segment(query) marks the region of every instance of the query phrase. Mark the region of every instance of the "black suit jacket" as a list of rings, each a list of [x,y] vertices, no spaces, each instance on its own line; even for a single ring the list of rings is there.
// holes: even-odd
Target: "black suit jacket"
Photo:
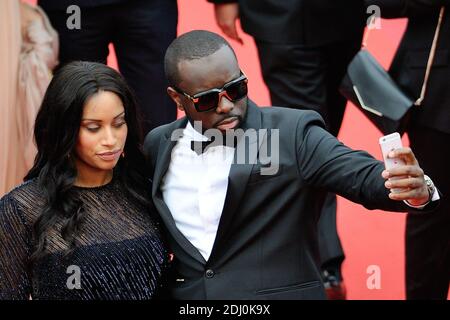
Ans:
[[[175,257],[172,265],[174,274],[170,286],[172,297],[179,299],[325,299],[325,294],[318,265],[317,230],[317,217],[315,207],[324,195],[324,190],[331,190],[370,209],[377,208],[394,211],[407,211],[405,203],[390,200],[381,175],[384,165],[365,152],[349,149],[324,130],[323,120],[316,112],[281,108],[259,108],[250,102],[246,119],[242,124],[242,129],[279,129],[280,163],[279,171],[274,175],[260,175],[261,164],[232,164],[229,176],[229,183],[225,203],[211,255],[208,262],[176,227],[174,220],[162,196],[160,185],[170,163],[171,152],[176,143],[170,139],[172,131],[186,127],[186,117],[155,129],[146,136],[144,151],[153,174],[152,199],[166,226],[170,245]],[[260,146],[265,142],[253,140],[246,145]],[[265,139],[270,138],[270,130]],[[175,279],[185,279],[181,283]]]
[[[434,63],[430,75],[428,87],[423,105],[413,112],[412,125],[417,124],[439,130],[450,134],[450,0],[369,0],[367,4],[376,4],[380,6],[383,17],[388,18],[408,17],[408,23],[407,28],[395,56],[390,69],[391,75],[405,92],[416,100],[420,95],[429,54],[436,28],[438,19],[439,9],[443,4],[447,7],[439,38]]]
[[[241,24],[244,31],[261,41],[273,43],[296,44],[311,46],[321,45],[355,38],[360,36],[365,22],[364,0],[238,0],[207,0],[213,3],[228,3],[239,2]]]

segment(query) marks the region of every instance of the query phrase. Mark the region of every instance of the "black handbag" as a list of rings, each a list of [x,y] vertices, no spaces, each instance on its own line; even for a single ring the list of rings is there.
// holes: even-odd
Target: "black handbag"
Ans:
[[[354,57],[347,68],[347,72],[342,81],[339,89],[342,95],[356,105],[383,134],[387,134],[395,132],[404,133],[410,116],[410,111],[413,106],[420,106],[425,96],[428,80],[436,49],[437,41],[445,9],[442,7],[440,12],[439,19],[429,56],[423,84],[420,97],[415,101],[406,95],[398,86],[386,71],[370,53],[365,47],[366,41],[363,41],[363,47]]]

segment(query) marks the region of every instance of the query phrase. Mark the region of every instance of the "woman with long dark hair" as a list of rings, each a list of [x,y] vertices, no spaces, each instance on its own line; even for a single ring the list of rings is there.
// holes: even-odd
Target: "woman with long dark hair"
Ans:
[[[122,77],[114,70],[102,64],[86,62],[72,62],[56,72],[46,93],[35,123],[35,138],[38,151],[33,168],[29,171],[24,183],[0,199],[0,299],[104,299],[151,299],[159,287],[167,255],[153,210],[146,193],[149,187],[145,175],[145,162],[140,147],[141,140],[134,99]]]

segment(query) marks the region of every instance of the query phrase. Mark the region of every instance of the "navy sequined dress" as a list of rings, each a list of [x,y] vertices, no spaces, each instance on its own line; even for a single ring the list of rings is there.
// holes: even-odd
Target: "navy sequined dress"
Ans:
[[[74,195],[81,200],[85,215],[81,228],[75,235],[76,245],[73,251],[67,251],[69,246],[61,235],[61,222],[57,222],[47,236],[46,255],[33,264],[28,263],[34,248],[32,233],[33,223],[44,205],[44,200],[36,180],[31,180],[16,188],[0,200],[0,299],[52,299],[87,300],[97,299],[114,300],[132,300],[151,299],[161,284],[161,278],[167,259],[167,254],[158,229],[148,210],[129,197],[127,197],[120,182],[114,179],[109,183],[101,187],[91,188],[74,187]]]

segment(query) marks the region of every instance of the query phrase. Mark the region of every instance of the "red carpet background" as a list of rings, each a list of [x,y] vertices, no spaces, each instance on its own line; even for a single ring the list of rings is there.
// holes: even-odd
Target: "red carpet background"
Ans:
[[[349,299],[405,299],[404,280],[404,246],[405,214],[379,211],[370,211],[359,205],[350,202],[340,197],[338,203],[338,230],[340,234],[346,257],[343,267],[343,273]],[[347,108],[339,138],[344,143],[353,148],[366,150],[380,160],[381,158],[378,142],[381,133],[350,103]],[[249,96],[258,104],[264,106],[270,105],[269,94],[262,80],[256,49],[252,38],[241,31],[241,35],[244,41],[243,45],[230,41],[236,52],[241,66],[249,79]],[[368,45],[369,49],[387,69],[391,61],[405,28],[406,20],[402,19],[396,20],[382,20],[381,30],[375,30],[371,35]],[[194,29],[204,29],[221,33],[215,22],[213,6],[204,0],[178,0],[179,8],[179,18],[178,33],[181,34]],[[374,266],[379,267],[381,279],[379,288],[370,289],[367,282],[373,271],[368,270]],[[113,46],[107,64],[117,67]],[[408,145],[406,136],[403,144]],[[35,0],[28,0],[28,2],[35,3]]]

